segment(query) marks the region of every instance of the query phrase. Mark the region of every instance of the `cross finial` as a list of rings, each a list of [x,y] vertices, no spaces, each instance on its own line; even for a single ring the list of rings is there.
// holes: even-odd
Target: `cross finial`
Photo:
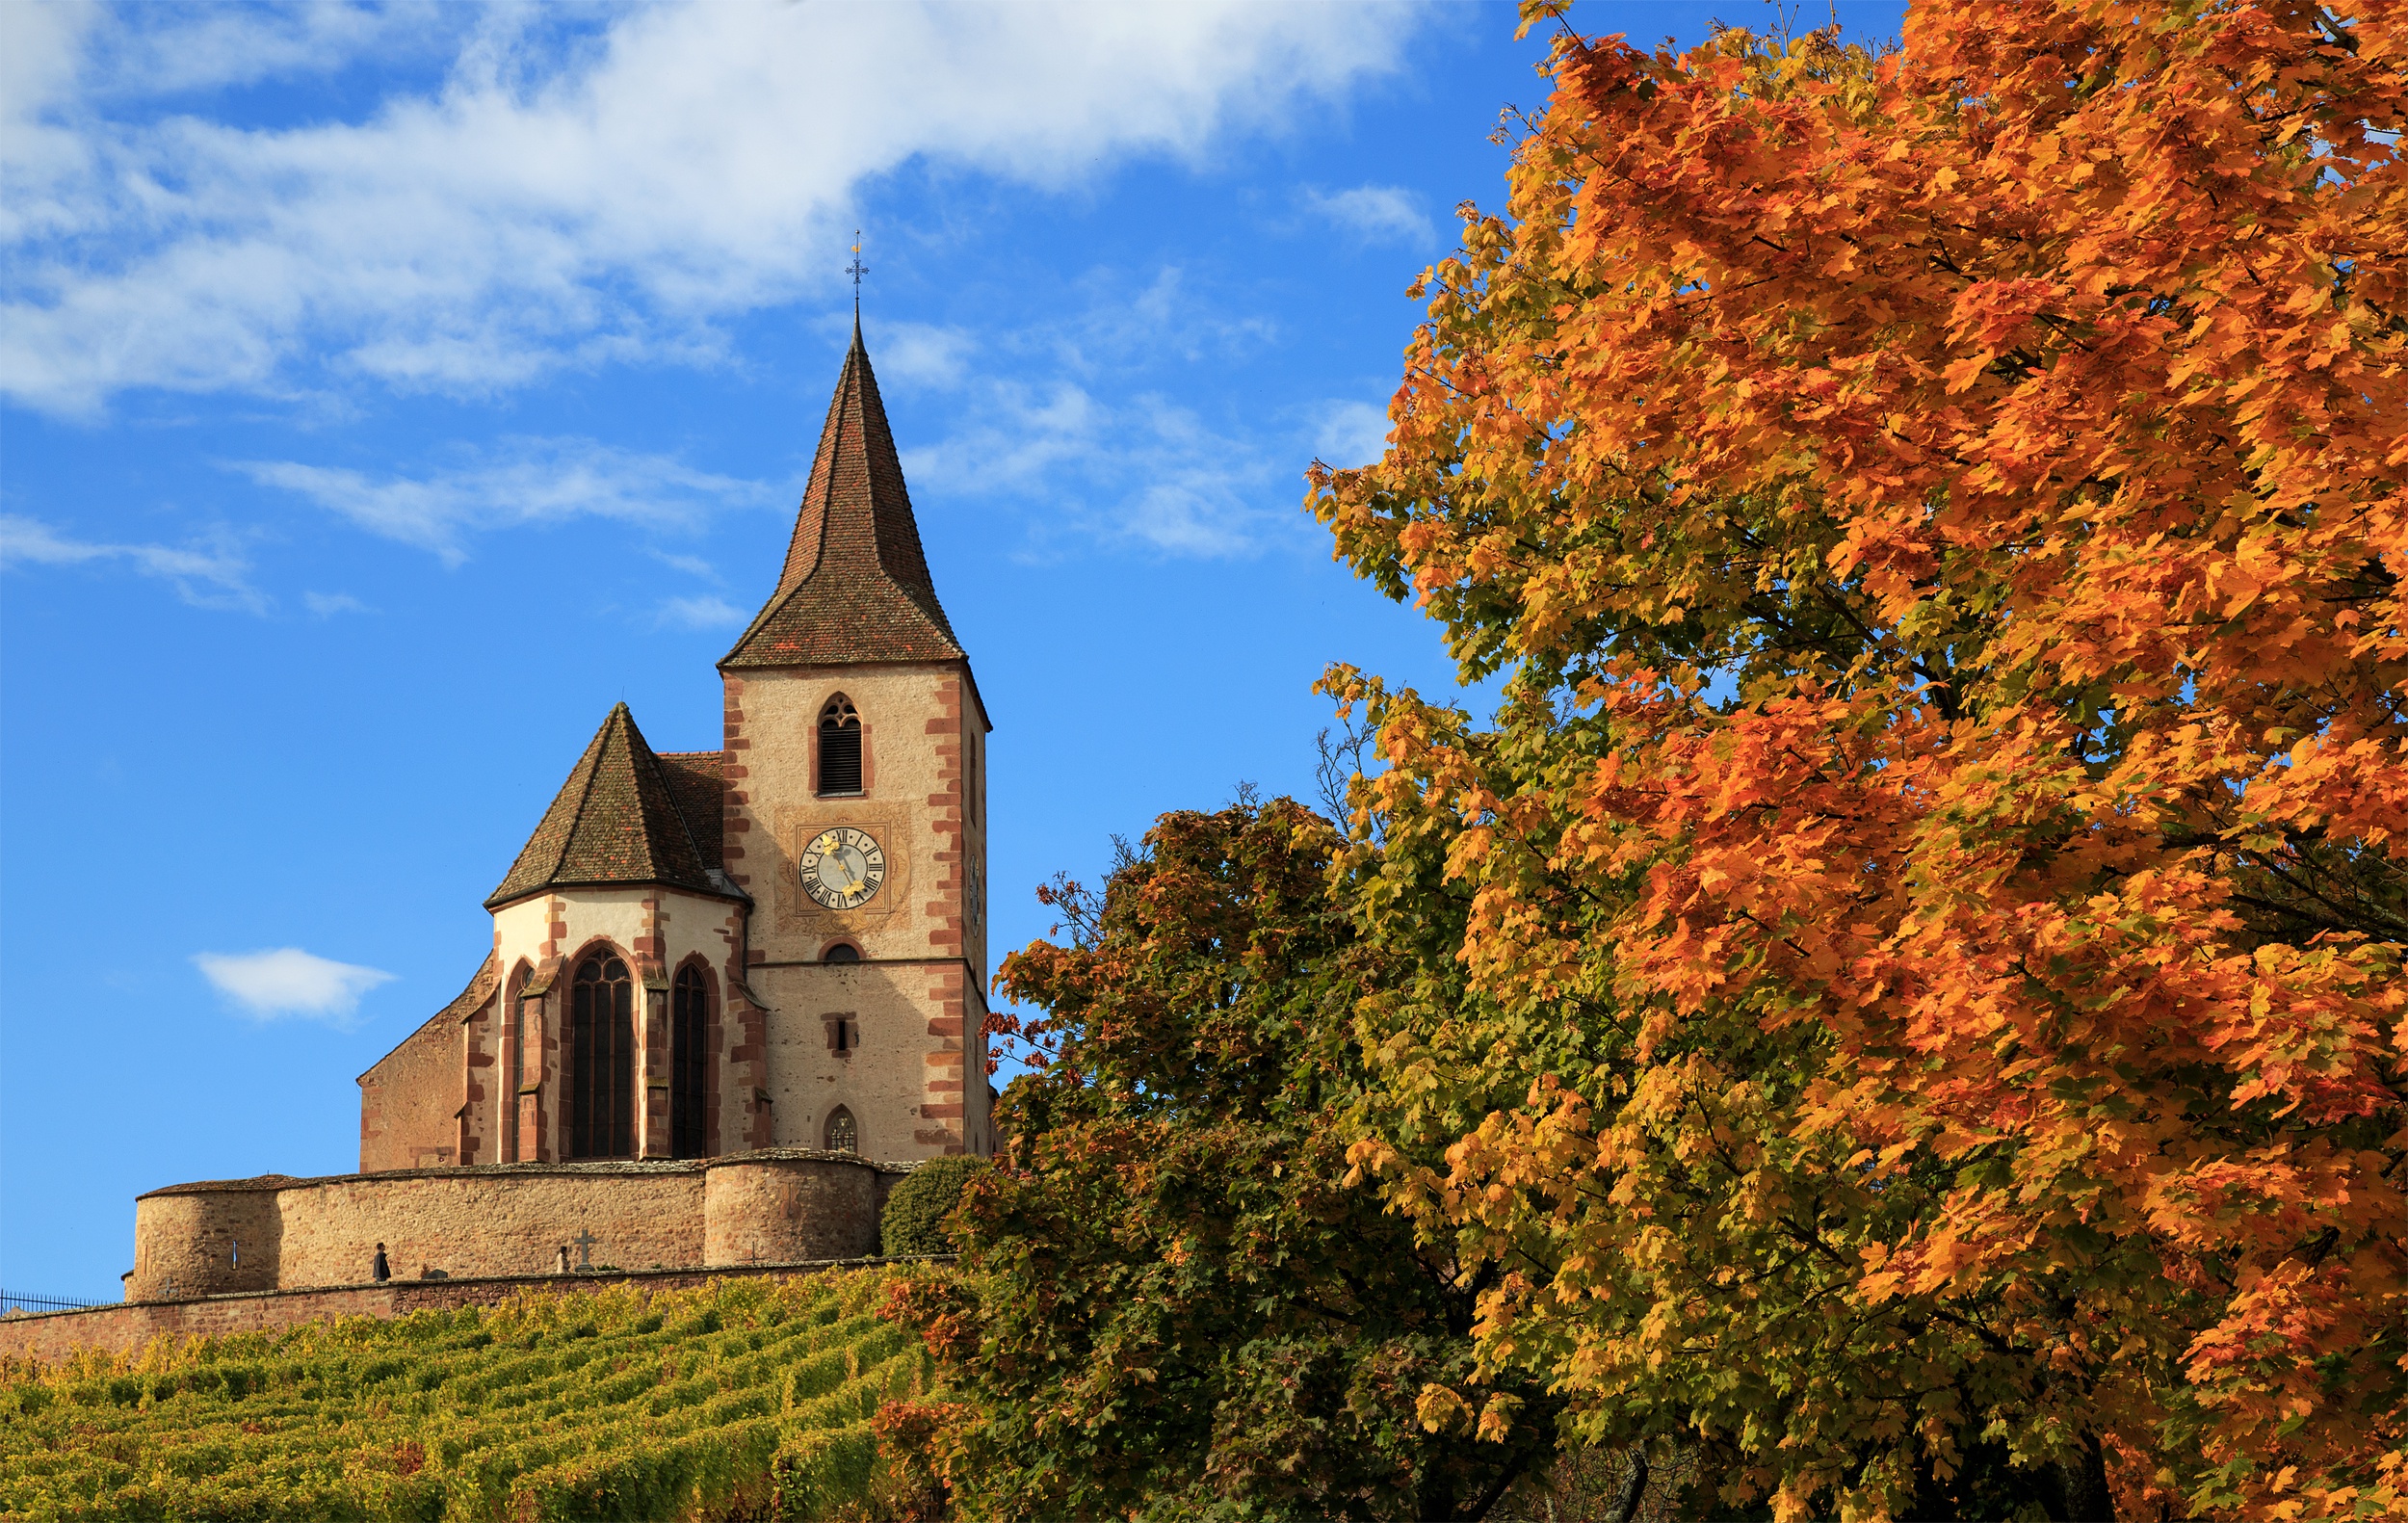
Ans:
[[[860,258],[862,247],[860,230],[856,229],[855,241],[851,247],[853,260],[845,272],[851,276],[855,287],[855,299],[856,316],[859,312],[861,280],[869,271]]]

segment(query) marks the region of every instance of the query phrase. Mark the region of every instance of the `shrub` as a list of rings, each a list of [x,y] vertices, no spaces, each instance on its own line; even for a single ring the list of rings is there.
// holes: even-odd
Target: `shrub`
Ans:
[[[957,1246],[943,1224],[959,1201],[965,1184],[973,1174],[987,1167],[982,1160],[959,1155],[937,1158],[922,1164],[895,1187],[881,1217],[881,1235],[884,1254],[894,1256],[955,1252]]]

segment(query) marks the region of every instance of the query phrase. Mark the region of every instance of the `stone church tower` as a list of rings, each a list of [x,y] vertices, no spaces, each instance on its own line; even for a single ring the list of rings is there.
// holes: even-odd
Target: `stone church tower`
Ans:
[[[968,663],[936,596],[857,319],[775,589],[719,668],[724,701],[723,744],[714,751],[654,752],[623,703],[612,710],[487,905],[493,949],[462,993],[362,1077],[361,1170],[607,1159],[697,1158],[769,1147],[828,1148],[894,1162],[993,1149],[985,1064],[985,716]]]

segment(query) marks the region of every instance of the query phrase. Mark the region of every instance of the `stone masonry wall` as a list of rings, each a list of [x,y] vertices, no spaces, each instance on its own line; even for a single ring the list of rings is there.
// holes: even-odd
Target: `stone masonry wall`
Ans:
[[[571,1246],[572,1262],[632,1270],[705,1267],[713,1262],[705,1245],[716,1236],[735,1262],[854,1257],[877,1251],[882,1173],[900,1176],[908,1166],[880,1166],[854,1155],[775,1149],[697,1161],[527,1165],[413,1170],[300,1180],[279,1176],[172,1187],[137,1199],[136,1270],[126,1282],[127,1300],[156,1300],[228,1292],[358,1284],[371,1279],[376,1244],[383,1242],[396,1279],[415,1279],[433,1271],[454,1278],[539,1274],[555,1270],[562,1246]],[[723,1191],[705,1190],[709,1173],[737,1165],[744,1183]],[[713,1205],[731,1218],[714,1230]]]
[[[442,1014],[429,1021],[361,1077],[361,1166],[364,1171],[433,1167],[458,1162],[458,1115],[462,1102],[461,1040],[458,1019]]]
[[[682,1289],[757,1275],[779,1277],[863,1265],[861,1259],[837,1263],[783,1264],[615,1274],[493,1277],[220,1295],[203,1300],[130,1303],[77,1311],[0,1318],[0,1355],[56,1363],[81,1349],[122,1354],[137,1352],[158,1336],[175,1339],[286,1327],[324,1318],[350,1316],[398,1317],[419,1309],[496,1304],[516,1296],[580,1290],[623,1283],[645,1289]]]
[[[590,1262],[629,1269],[696,1265],[702,1261],[702,1182],[699,1173],[572,1172],[512,1169],[504,1172],[463,1171],[395,1178],[350,1176],[277,1194],[284,1233],[277,1285],[287,1287],[353,1283],[368,1278],[376,1242],[384,1241],[394,1274],[413,1279],[432,1268],[457,1277],[537,1274],[555,1269],[559,1247],[590,1236]]]

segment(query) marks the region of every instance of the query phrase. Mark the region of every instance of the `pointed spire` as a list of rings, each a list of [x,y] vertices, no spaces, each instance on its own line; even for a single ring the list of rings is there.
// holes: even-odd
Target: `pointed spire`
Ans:
[[[853,332],[822,434],[776,590],[720,666],[743,668],[877,661],[939,661],[964,658],[933,590],[896,450],[856,315]]]
[[[727,895],[731,886],[711,875],[718,862],[707,859],[678,804],[679,793],[694,791],[648,748],[624,701],[614,706],[502,883],[484,903],[488,909],[550,887],[613,883],[659,883],[718,895]]]

